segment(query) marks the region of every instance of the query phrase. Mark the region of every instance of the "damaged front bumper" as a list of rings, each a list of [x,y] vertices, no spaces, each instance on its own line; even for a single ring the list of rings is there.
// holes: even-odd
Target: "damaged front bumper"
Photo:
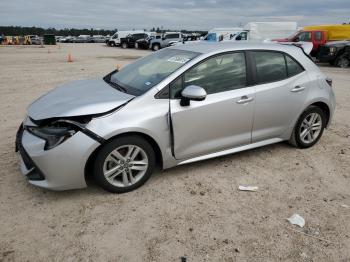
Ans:
[[[20,155],[20,169],[22,174],[27,177],[29,183],[41,187],[53,190],[64,190],[82,188],[86,187],[85,174],[85,167],[90,155],[101,144],[82,132],[78,132],[73,136],[58,146],[49,150],[45,150],[45,140],[42,139],[25,130],[25,126],[21,124],[16,137],[16,150]]]

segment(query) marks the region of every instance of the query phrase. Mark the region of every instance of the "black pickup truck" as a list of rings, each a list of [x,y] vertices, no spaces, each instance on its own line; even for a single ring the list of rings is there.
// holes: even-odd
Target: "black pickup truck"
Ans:
[[[148,37],[148,35],[144,33],[137,33],[135,34],[130,34],[124,38],[121,38],[120,41],[120,46],[125,49],[126,48],[135,47],[135,44],[138,39],[142,39]]]
[[[324,45],[320,47],[317,57],[318,61],[321,62],[326,62],[330,63],[330,64],[338,67],[345,68],[349,66],[350,62],[350,40],[345,40],[347,41],[337,41],[329,42]]]

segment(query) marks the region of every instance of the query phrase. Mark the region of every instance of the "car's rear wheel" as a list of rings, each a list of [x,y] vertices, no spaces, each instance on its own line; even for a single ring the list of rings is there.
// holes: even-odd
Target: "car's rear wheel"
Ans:
[[[131,191],[143,185],[149,178],[154,170],[155,162],[155,154],[153,148],[147,141],[140,137],[136,136],[125,136],[119,138],[113,139],[100,150],[96,158],[94,168],[94,176],[96,181],[101,187],[110,192],[117,193],[123,193]]]
[[[153,52],[154,51],[158,51],[160,49],[160,45],[158,44],[154,44],[152,47]]]
[[[323,133],[325,126],[325,115],[322,109],[316,106],[311,106],[305,110],[301,115],[298,120],[294,128],[292,136],[290,140],[290,143],[297,147],[302,148],[308,148],[316,144],[321,137]]]

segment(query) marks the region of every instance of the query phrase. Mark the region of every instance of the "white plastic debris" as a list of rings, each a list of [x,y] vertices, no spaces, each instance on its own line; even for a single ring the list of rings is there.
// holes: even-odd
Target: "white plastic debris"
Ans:
[[[254,192],[258,190],[258,187],[256,186],[241,186],[240,184],[239,189],[239,190],[244,191],[250,191]]]
[[[305,223],[305,222],[304,218],[297,214],[293,214],[290,218],[287,219],[290,223],[294,225],[298,225],[300,227],[304,227]]]
[[[345,208],[349,208],[350,206],[345,204],[342,204],[341,207]]]

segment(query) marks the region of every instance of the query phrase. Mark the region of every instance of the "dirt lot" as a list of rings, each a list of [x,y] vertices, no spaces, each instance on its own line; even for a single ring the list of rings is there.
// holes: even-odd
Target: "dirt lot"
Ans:
[[[59,84],[77,79],[100,77],[117,67],[149,52],[145,51],[108,48],[101,44],[62,44],[61,47],[0,47],[0,231],[0,261],[180,261],[180,257],[186,257],[188,261],[350,261],[350,208],[343,205],[350,205],[350,69],[322,68],[334,81],[334,88],[337,99],[337,109],[333,123],[316,146],[307,150],[299,150],[282,143],[229,156],[179,167],[157,173],[141,188],[136,191],[122,195],[108,194],[94,185],[83,190],[53,192],[30,186],[18,170],[18,160],[14,150],[15,133],[25,114],[25,108],[33,100]],[[306,221],[306,226],[302,229],[290,225],[285,219],[295,213],[302,215]],[[258,192],[242,192],[237,189],[239,184],[260,186]],[[69,51],[75,61],[71,63],[66,62]]]

